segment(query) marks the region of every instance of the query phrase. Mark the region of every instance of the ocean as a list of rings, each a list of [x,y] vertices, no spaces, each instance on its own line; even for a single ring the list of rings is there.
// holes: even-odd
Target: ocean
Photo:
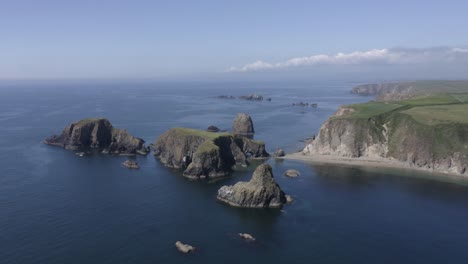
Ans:
[[[226,178],[214,181],[193,181],[183,178],[180,171],[165,167],[152,155],[135,157],[141,170],[128,170],[120,165],[127,157],[103,155],[77,156],[71,151],[42,144],[42,140],[53,134],[58,134],[70,122],[89,117],[107,117],[116,128],[123,128],[150,144],[161,134],[173,127],[205,129],[211,124],[228,131],[237,112],[246,112],[253,118],[256,139],[265,141],[267,149],[271,154],[278,146],[290,153],[303,148],[303,140],[318,132],[320,125],[341,105],[367,101],[373,99],[350,94],[353,83],[332,82],[293,84],[281,83],[185,83],[117,82],[40,81],[36,82],[2,82],[0,88],[0,264],[137,263],[413,263],[465,263],[468,255],[468,180],[401,169],[388,169],[319,164],[314,165],[298,161],[269,159],[276,180],[285,192],[296,200],[281,210],[232,208],[216,201],[216,192],[221,186],[249,180],[258,161]],[[217,99],[218,95],[244,95],[254,93],[273,98],[271,102],[259,102]],[[182,255],[173,244],[178,240],[198,248],[193,254]],[[297,169],[302,173],[300,177],[292,179],[282,176],[286,169]],[[238,237],[239,232],[251,233],[257,240],[250,244]],[[317,108],[291,107],[301,101],[318,104]]]

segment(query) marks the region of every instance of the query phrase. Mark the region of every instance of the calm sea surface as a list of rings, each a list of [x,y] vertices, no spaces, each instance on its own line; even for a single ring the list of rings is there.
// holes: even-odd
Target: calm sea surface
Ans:
[[[273,166],[275,178],[285,192],[295,197],[295,202],[281,210],[246,210],[231,208],[216,201],[216,192],[220,186],[250,179],[255,163],[244,171],[236,171],[228,178],[214,182],[185,180],[179,171],[163,167],[152,155],[135,157],[142,167],[137,172],[125,169],[120,165],[126,158],[103,155],[79,157],[70,151],[41,144],[41,140],[62,130],[69,122],[88,117],[106,117],[117,127],[126,129],[150,143],[169,128],[179,126],[204,129],[210,124],[229,130],[236,113],[245,112],[251,115],[257,132],[254,138],[265,141],[270,153],[278,146],[290,152],[303,148],[302,140],[317,132],[321,123],[340,105],[370,100],[349,94],[352,83],[321,83],[305,85],[215,84],[87,83],[53,83],[0,83],[0,263],[45,263],[49,264],[86,263],[374,263],[466,263],[468,256],[468,188],[466,180],[440,177],[403,170],[390,170],[328,165],[312,165],[297,161],[266,161]],[[242,95],[256,92],[272,98],[272,102],[251,102],[236,100],[221,100],[213,97],[223,94]],[[195,254],[181,255],[173,245],[178,240],[194,245],[198,250]],[[291,107],[292,103],[301,101],[319,103],[318,109]],[[284,178],[283,171],[291,168],[299,170],[303,175],[295,179]],[[240,232],[248,232],[257,238],[256,243],[246,243],[236,235]]]

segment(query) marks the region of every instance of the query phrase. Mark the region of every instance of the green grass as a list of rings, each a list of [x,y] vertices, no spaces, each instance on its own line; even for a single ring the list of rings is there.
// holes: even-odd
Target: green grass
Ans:
[[[402,113],[411,115],[415,120],[421,123],[429,125],[445,124],[450,123],[455,123],[468,124],[468,104],[454,104],[450,105],[439,105],[419,107],[414,107],[408,110],[402,111]]]
[[[464,93],[458,94],[439,93],[437,94],[433,94],[421,95],[411,99],[405,100],[398,102],[401,104],[412,106],[434,105],[451,104],[456,104],[461,103],[468,102],[468,94]]]
[[[231,134],[226,132],[220,133],[209,132],[202,130],[193,129],[187,128],[173,128],[173,130],[182,135],[190,135],[202,137],[211,139],[215,139],[222,136],[230,136]]]
[[[468,80],[432,80],[430,81],[417,81],[404,83],[404,85],[411,86],[413,87],[413,93],[425,93],[423,94],[432,93],[468,93]]]
[[[368,118],[386,113],[402,107],[402,105],[401,104],[397,104],[380,102],[367,102],[369,103],[356,104],[345,106],[348,107],[352,108],[356,111],[351,114],[344,116],[334,118]]]
[[[199,154],[206,153],[210,153],[219,152],[219,147],[211,140],[207,140],[204,142],[197,148],[196,153]]]
[[[84,124],[93,122],[97,122],[101,120],[103,120],[106,118],[97,117],[99,118],[88,118],[77,121],[76,124]]]

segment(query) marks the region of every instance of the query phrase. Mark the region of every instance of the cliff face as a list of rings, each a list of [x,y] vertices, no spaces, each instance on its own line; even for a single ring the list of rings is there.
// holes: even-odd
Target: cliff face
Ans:
[[[257,208],[277,208],[283,206],[287,201],[284,193],[273,178],[272,169],[270,165],[266,164],[258,166],[249,182],[239,182],[234,185],[221,187],[218,191],[217,199],[234,207]]]
[[[264,143],[255,141],[244,137],[237,137],[227,133],[214,133],[191,129],[183,128],[174,128],[161,135],[151,146],[155,155],[164,164],[169,167],[184,169],[184,176],[191,178],[220,177],[228,175],[234,165],[247,165],[249,157],[265,158],[269,156],[265,149]]]
[[[412,97],[416,91],[415,86],[411,83],[382,83],[378,84],[366,84],[357,86],[353,88],[351,92],[355,94],[366,96],[372,96],[370,95],[376,96],[377,100],[382,101],[393,101],[407,99]]]
[[[468,165],[468,126],[461,124],[443,124],[429,125],[416,121],[412,116],[398,112],[376,116],[369,118],[349,118],[340,114],[346,110],[339,110],[336,114],[324,123],[321,127],[318,135],[314,141],[306,146],[303,151],[305,155],[310,154],[331,155],[355,158],[363,157],[372,158],[384,158],[406,162],[408,165],[448,173],[467,174],[466,169]]]
[[[85,151],[89,149],[97,149],[101,150],[105,153],[118,154],[146,154],[150,151],[144,144],[144,140],[134,137],[125,130],[113,128],[109,120],[102,118],[96,118],[94,119],[85,119],[69,124],[60,135],[55,135],[44,140],[44,143],[50,145],[59,146],[68,149]]]

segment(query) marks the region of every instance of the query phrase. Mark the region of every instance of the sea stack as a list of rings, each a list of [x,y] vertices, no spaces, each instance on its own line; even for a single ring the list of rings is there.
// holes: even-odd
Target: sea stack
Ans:
[[[227,176],[235,165],[248,166],[248,158],[265,158],[270,156],[265,150],[265,144],[260,141],[255,141],[246,137],[238,136],[228,133],[213,133],[201,130],[185,128],[173,128],[161,135],[151,146],[156,157],[165,165],[169,167],[184,169],[183,175],[188,178],[211,178]]]
[[[271,166],[267,164],[262,164],[256,168],[250,181],[248,182],[239,182],[234,185],[221,187],[218,191],[217,199],[234,207],[253,208],[281,208],[287,201],[285,194],[273,178],[273,175]]]
[[[139,154],[146,155],[150,150],[144,145],[145,141],[135,137],[128,133],[126,130],[114,128],[108,120],[104,118],[90,118],[71,123],[64,129],[60,135],[54,135],[44,140],[44,143],[49,145],[58,146],[68,149],[80,151],[86,151],[92,149],[97,149],[105,153],[125,155],[130,155]]]
[[[232,128],[234,133],[242,135],[250,135],[254,134],[254,129],[253,122],[251,118],[248,114],[244,113],[238,113],[234,120]]]

